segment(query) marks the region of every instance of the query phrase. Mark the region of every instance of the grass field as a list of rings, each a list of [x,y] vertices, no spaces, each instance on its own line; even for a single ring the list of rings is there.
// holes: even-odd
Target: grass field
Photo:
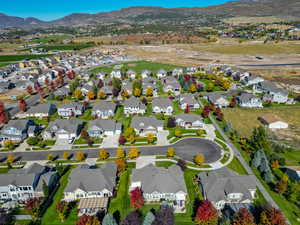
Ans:
[[[273,16],[266,16],[262,17],[236,17],[224,19],[223,21],[226,23],[237,25],[239,24],[246,23],[254,24],[261,23],[273,23],[278,22],[287,21],[287,19],[285,19]]]
[[[51,35],[47,36],[44,36],[39,39],[32,41],[35,43],[39,43],[43,42],[41,43],[56,42],[63,41],[63,40],[72,38],[72,36],[68,35]]]
[[[248,174],[244,168],[236,157],[234,157],[234,159],[232,161],[227,167],[232,170],[239,174],[246,175]]]
[[[225,120],[231,123],[234,129],[235,129],[239,132],[241,136],[249,137],[251,135],[253,128],[261,125],[257,118],[267,113],[271,113],[280,117],[286,122],[293,126],[300,127],[300,106],[279,106],[277,107],[271,107],[259,109],[234,108],[227,108],[223,110],[225,116]]]
[[[93,47],[95,45],[91,44],[68,44],[64,45],[45,45],[37,47],[40,49],[40,48],[44,49],[48,51],[64,51],[81,50],[87,48]],[[24,49],[27,50],[29,49]]]
[[[286,165],[293,166],[300,166],[300,151],[292,151],[290,152],[280,153],[280,156],[285,158],[286,160]]]
[[[47,57],[52,55],[46,54],[42,54],[40,55],[0,55],[0,63],[11,62],[21,61],[27,59],[37,59]]]
[[[146,70],[146,69],[153,72],[154,73],[158,72],[161,69],[165,69],[163,70],[169,71],[173,69],[178,67],[178,66],[166,64],[152,62],[142,61],[136,61],[138,62],[133,62],[123,63],[123,68],[129,69],[135,71],[135,72],[140,73],[144,70]],[[110,65],[112,66],[104,66],[93,69],[93,70],[90,71],[94,73],[104,72],[109,73],[113,70],[114,66],[115,65]]]

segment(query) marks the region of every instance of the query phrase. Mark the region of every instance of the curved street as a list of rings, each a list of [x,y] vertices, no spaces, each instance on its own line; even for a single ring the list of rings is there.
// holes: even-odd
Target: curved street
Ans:
[[[205,156],[205,163],[211,163],[215,162],[221,158],[222,154],[222,148],[218,145],[210,140],[199,138],[187,138],[182,140],[181,140],[174,144],[169,146],[144,146],[138,147],[140,151],[141,155],[166,155],[167,147],[174,147],[176,155],[185,160],[189,161],[193,161],[193,158],[196,154],[201,153]],[[0,153],[0,158],[3,162],[9,154],[14,155],[15,159],[23,161],[32,161],[47,160],[47,156],[51,153],[55,157],[62,158],[64,151],[60,150],[56,151],[47,150],[43,151],[37,151],[19,152],[6,152]],[[84,152],[88,158],[97,158],[98,156],[99,149],[75,149],[71,150],[65,150],[71,152],[69,153]],[[106,148],[105,150],[109,152],[111,156],[115,156],[116,148]],[[123,147],[127,153],[132,146],[128,147]]]

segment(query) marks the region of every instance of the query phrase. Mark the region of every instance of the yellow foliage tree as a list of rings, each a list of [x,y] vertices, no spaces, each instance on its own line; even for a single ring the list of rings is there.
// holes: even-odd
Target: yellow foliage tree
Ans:
[[[154,134],[150,133],[147,134],[147,139],[148,143],[153,143],[155,139],[155,138]]]
[[[176,130],[175,131],[175,136],[178,137],[182,137],[182,131],[178,129]]]
[[[274,160],[276,161],[272,161],[272,165],[271,165],[273,169],[276,169],[280,167],[278,160]]]
[[[169,157],[174,157],[175,155],[175,151],[173,147],[169,147],[167,150],[167,152],[166,156]]]
[[[121,94],[123,98],[128,98],[129,96],[129,94],[127,90],[123,90]]]
[[[282,177],[282,181],[286,183],[288,182],[289,178],[288,174],[286,172]]]
[[[131,136],[135,136],[135,132],[134,128],[128,127],[130,128],[127,128],[124,132],[124,136],[127,138]]]
[[[95,95],[93,91],[89,91],[87,94],[87,97],[91,100],[93,100],[95,97]]]
[[[4,148],[11,149],[15,148],[14,147],[14,144],[12,140],[5,140],[3,144],[4,146]]]
[[[109,154],[106,150],[102,149],[99,151],[99,158],[102,160],[106,160],[109,156]]]
[[[205,162],[205,158],[203,154],[197,154],[196,156],[195,154],[194,161],[197,165],[201,165]]]
[[[135,88],[133,92],[133,95],[136,97],[140,97],[142,93],[141,89],[139,88]]]
[[[101,99],[105,99],[106,97],[106,93],[102,91],[100,91],[99,94],[99,98]]]
[[[229,89],[231,85],[230,82],[226,81],[224,81],[223,84],[223,88],[224,90],[228,90]]]
[[[134,159],[138,157],[139,155],[139,149],[135,147],[131,148],[128,154],[128,156],[130,159]]]
[[[53,161],[54,159],[54,158],[53,154],[49,153],[51,154],[48,154],[47,158],[49,161]]]
[[[14,162],[14,156],[11,154],[10,154],[7,156],[6,163],[11,164]]]
[[[135,137],[134,136],[130,136],[127,138],[126,139],[128,142],[133,143],[135,142]]]
[[[151,88],[147,88],[146,92],[146,96],[150,97],[153,96],[153,89]]]
[[[76,99],[81,99],[83,96],[81,90],[77,89],[76,91],[75,89],[74,96]]]
[[[77,152],[76,155],[76,160],[79,161],[83,161],[85,158],[85,154],[82,152]]]
[[[68,152],[64,152],[63,154],[63,158],[66,160],[68,160],[70,156]]]
[[[118,148],[116,152],[116,157],[121,159],[125,158],[126,154],[124,150],[125,149],[119,148]]]
[[[197,90],[197,88],[195,84],[191,84],[189,88],[192,93],[195,93]]]

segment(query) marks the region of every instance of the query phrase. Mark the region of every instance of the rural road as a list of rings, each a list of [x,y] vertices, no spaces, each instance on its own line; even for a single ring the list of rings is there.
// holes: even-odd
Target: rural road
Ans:
[[[213,142],[206,139],[196,138],[188,138],[180,141],[172,145],[168,146],[152,146],[138,147],[141,155],[166,155],[167,147],[174,147],[176,155],[185,160],[193,161],[193,158],[196,154],[201,153],[204,155],[206,163],[211,163],[216,161],[220,159],[222,150],[220,146]],[[62,159],[64,151],[59,150],[55,151],[48,150],[44,151],[39,151],[17,152],[6,152],[0,153],[0,160],[4,161],[9,154],[13,154],[16,159],[24,161],[32,161],[47,160],[47,156],[51,153],[55,157]],[[99,149],[92,149],[76,150],[65,150],[71,152],[69,153],[84,152],[88,158],[98,158]],[[110,156],[115,156],[116,148],[105,148],[105,150],[109,152]],[[124,151],[125,149],[128,154],[130,147],[124,147]]]

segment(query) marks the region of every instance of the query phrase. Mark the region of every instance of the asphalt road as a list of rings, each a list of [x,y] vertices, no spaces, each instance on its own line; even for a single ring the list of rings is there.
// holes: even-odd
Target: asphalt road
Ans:
[[[221,147],[215,143],[211,141],[205,139],[195,138],[187,138],[189,139],[184,139],[170,146],[156,146],[138,147],[140,151],[141,155],[166,155],[167,148],[172,146],[175,150],[176,155],[185,160],[192,161],[194,156],[199,153],[201,153],[204,155],[206,163],[211,163],[216,161],[221,158]],[[63,158],[62,156],[64,151],[52,151],[39,151],[17,152],[6,152],[0,153],[0,157],[1,161],[5,160],[8,154],[13,154],[16,159],[24,161],[30,161],[47,160],[47,156],[51,153],[55,157],[59,158]],[[65,150],[71,152],[69,153],[84,152],[88,158],[98,158],[99,149],[94,149],[82,150]],[[105,148],[105,150],[109,152],[111,156],[115,156],[116,148]],[[124,148],[128,154],[130,147],[124,147]]]
[[[237,66],[241,66],[256,67],[267,67],[282,66],[300,66],[300,63],[289,63],[285,64],[241,64]]]

